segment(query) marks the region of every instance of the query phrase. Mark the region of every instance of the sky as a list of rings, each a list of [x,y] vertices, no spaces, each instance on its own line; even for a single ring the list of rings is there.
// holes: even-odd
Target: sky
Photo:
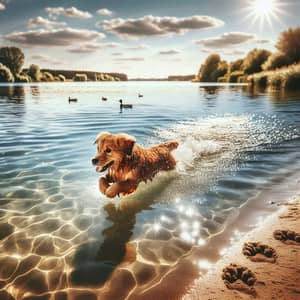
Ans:
[[[230,61],[244,57],[248,51],[256,47],[275,51],[275,44],[280,33],[290,27],[300,26],[299,12],[300,8],[300,0],[153,0],[149,1],[137,0],[10,0],[0,0],[0,46],[16,46],[21,48],[25,55],[25,68],[34,62],[42,68],[87,70],[92,71],[126,73],[130,78],[143,77],[164,77],[170,75],[179,75],[196,74],[201,64],[209,54],[216,53],[220,54],[222,59]]]

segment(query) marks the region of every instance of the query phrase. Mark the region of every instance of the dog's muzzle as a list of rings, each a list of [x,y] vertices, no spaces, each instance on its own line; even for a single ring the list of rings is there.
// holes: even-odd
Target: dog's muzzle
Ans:
[[[91,161],[93,165],[97,165],[99,160],[95,158],[94,157]]]
[[[99,171],[99,167],[97,167],[97,171],[101,172],[103,172],[113,165],[114,161],[112,161],[108,163],[101,168],[100,171]]]

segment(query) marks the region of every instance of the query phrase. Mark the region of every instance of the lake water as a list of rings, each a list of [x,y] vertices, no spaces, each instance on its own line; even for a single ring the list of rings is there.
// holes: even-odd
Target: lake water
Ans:
[[[299,188],[298,176],[300,171],[300,93],[267,92],[252,90],[244,86],[208,85],[162,82],[120,82],[116,83],[70,83],[9,86],[0,85],[0,295],[10,294],[16,299],[26,299],[32,295],[40,295],[39,299],[146,299],[179,299],[188,284],[218,259],[223,248],[242,231],[248,230],[277,208],[269,203],[280,201],[295,194]],[[99,175],[91,164],[91,159],[95,154],[94,138],[101,131],[122,132],[135,136],[139,144],[146,146],[175,138],[181,145],[174,153],[178,162],[176,171],[159,175],[150,184],[141,184],[137,192],[125,198],[107,199],[97,189]],[[122,98],[124,102],[133,104],[133,109],[120,111],[118,100]],[[78,102],[68,103],[69,96],[78,98]],[[108,97],[108,101],[101,101],[102,96]],[[138,93],[142,93],[145,97],[137,98]]]

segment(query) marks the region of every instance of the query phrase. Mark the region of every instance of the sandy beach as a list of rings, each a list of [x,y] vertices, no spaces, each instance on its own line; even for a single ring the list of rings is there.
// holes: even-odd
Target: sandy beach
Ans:
[[[241,237],[241,239],[228,248],[223,256],[208,272],[197,279],[183,298],[185,300],[197,299],[208,300],[258,299],[275,300],[295,300],[300,299],[300,290],[299,286],[300,278],[300,247],[299,238],[295,237],[291,232],[286,233],[290,236],[290,238],[279,230],[289,230],[299,233],[300,225],[300,198],[299,196],[288,202],[277,203],[280,207],[279,211],[267,218],[253,230]],[[235,278],[242,278],[247,284],[240,280]],[[255,254],[255,252],[264,252],[264,253]],[[248,243],[246,248],[244,248],[245,243]],[[276,238],[273,236],[276,230]],[[260,244],[248,244],[258,242]]]

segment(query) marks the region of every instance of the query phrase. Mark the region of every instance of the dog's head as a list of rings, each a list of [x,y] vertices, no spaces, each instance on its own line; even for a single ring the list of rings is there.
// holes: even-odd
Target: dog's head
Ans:
[[[133,150],[134,145],[136,141],[135,138],[126,134],[118,134],[114,135],[107,132],[102,132],[95,138],[95,144],[97,144],[97,152],[96,156],[92,160],[92,164],[97,166],[96,171],[98,172],[102,172],[108,169],[113,166],[118,166],[124,157],[124,156],[131,155]]]

